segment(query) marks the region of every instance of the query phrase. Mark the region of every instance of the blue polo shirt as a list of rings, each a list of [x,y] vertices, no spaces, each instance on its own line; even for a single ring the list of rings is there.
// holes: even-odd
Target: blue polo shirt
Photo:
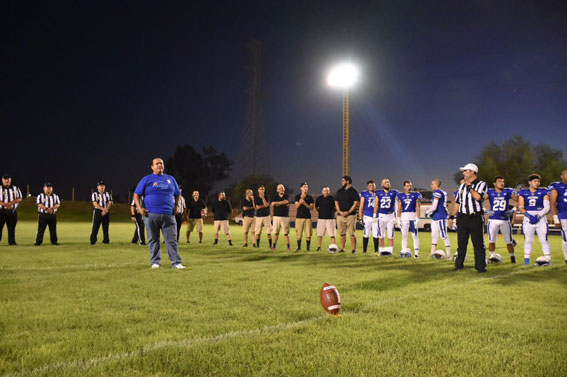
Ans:
[[[175,205],[175,196],[181,195],[180,190],[176,181],[172,176],[166,174],[162,175],[151,174],[142,178],[135,190],[135,194],[137,194],[144,197],[144,204],[149,213],[162,214],[173,214]]]

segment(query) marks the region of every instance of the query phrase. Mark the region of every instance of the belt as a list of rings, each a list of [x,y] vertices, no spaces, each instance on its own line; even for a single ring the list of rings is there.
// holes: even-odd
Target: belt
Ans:
[[[15,213],[16,211],[16,209],[11,209],[1,208],[0,211],[10,213]]]
[[[470,214],[460,213],[459,211],[458,216],[466,216],[471,217],[478,216],[482,215],[482,212],[474,212]]]

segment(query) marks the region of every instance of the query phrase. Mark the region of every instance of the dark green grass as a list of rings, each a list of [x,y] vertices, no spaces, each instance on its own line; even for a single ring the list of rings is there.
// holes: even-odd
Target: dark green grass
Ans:
[[[36,223],[18,223],[18,247],[0,246],[0,375],[83,376],[284,376],[567,376],[567,328],[567,271],[563,261],[559,237],[550,237],[553,253],[553,267],[541,268],[511,265],[500,240],[498,246],[505,263],[490,267],[487,275],[474,272],[472,255],[463,271],[455,273],[451,262],[428,260],[430,234],[420,233],[422,259],[379,258],[373,255],[283,251],[281,240],[278,251],[270,251],[264,238],[262,249],[242,248],[241,227],[232,226],[236,245],[230,248],[222,235],[218,246],[212,246],[211,226],[206,226],[205,243],[180,244],[180,252],[187,270],[171,270],[165,251],[161,270],[150,270],[147,248],[128,243],[133,233],[133,224],[111,224],[111,245],[88,246],[90,223],[59,223],[61,246],[32,247]],[[319,290],[326,280],[338,286],[343,300],[342,318],[326,317],[319,302]],[[518,261],[523,258],[522,240],[518,235]],[[542,253],[536,240],[533,260]],[[399,232],[395,250],[399,250]]]

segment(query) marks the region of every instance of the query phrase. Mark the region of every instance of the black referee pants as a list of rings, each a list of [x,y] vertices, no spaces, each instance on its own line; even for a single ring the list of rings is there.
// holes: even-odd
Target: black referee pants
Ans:
[[[177,242],[179,242],[180,232],[181,227],[183,223],[183,215],[181,214],[176,214],[175,217],[177,225]]]
[[[484,224],[484,217],[480,214],[470,215],[458,214],[457,219],[458,251],[458,256],[455,262],[455,268],[460,269],[464,268],[464,261],[466,256],[469,237],[470,236],[474,248],[475,264],[475,269],[478,271],[484,271],[486,268],[486,252],[484,242],[483,228]]]
[[[139,213],[136,213],[135,215],[136,229],[133,236],[132,243],[138,243],[139,240],[141,244],[146,244],[145,235],[145,226],[142,217]]]
[[[56,219],[56,214],[49,214],[39,213],[38,222],[38,229],[36,238],[35,245],[41,245],[43,241],[44,234],[46,227],[49,227],[50,237],[50,242],[56,246],[58,239],[57,240],[56,224],[57,220]]]
[[[4,225],[8,226],[7,227],[8,237],[8,243],[11,245],[16,245],[15,236],[15,230],[17,222],[17,213],[15,210],[11,210],[1,209],[0,212],[0,240],[1,242]]]
[[[102,223],[103,235],[103,243],[109,243],[109,228],[110,214],[108,213],[104,216],[102,216],[102,211],[96,208],[93,213],[93,223],[91,235],[90,240],[91,245],[94,245],[97,241],[97,237],[100,226]]]

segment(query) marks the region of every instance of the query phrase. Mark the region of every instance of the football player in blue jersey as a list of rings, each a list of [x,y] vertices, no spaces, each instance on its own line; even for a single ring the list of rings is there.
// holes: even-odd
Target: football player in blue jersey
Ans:
[[[567,170],[563,170],[561,173],[561,181],[555,182],[549,186],[551,211],[553,215],[554,225],[561,227],[562,241],[562,247],[566,265],[567,263]]]
[[[519,211],[524,214],[523,227],[523,231],[525,236],[524,249],[524,264],[529,266],[533,241],[536,232],[542,247],[544,255],[550,263],[551,257],[550,246],[548,240],[548,224],[545,215],[549,212],[550,208],[549,194],[547,190],[540,188],[540,176],[536,174],[531,174],[528,178],[529,188],[522,190],[518,193]]]
[[[376,185],[373,179],[367,182],[367,190],[360,193],[359,219],[360,219],[364,227],[363,244],[363,253],[366,253],[369,241],[371,233],[374,240],[374,249],[375,253],[378,252],[378,223],[376,220],[375,208],[376,198]]]
[[[382,190],[376,191],[377,200],[377,204],[374,209],[374,214],[377,214],[379,235],[379,251],[381,255],[392,255],[393,251],[396,209],[396,199],[399,192],[396,190],[391,189],[391,184],[389,179],[386,178],[381,181]],[[388,247],[384,247],[384,237],[388,236]]]
[[[398,203],[398,214],[397,225],[400,227],[402,236],[402,249],[399,256],[401,256],[405,253],[411,253],[407,246],[408,233],[411,232],[414,245],[414,255],[417,259],[419,255],[419,244],[418,229],[419,225],[420,203],[423,196],[418,192],[412,192],[412,182],[408,180],[403,182],[404,192],[397,195]]]
[[[448,219],[447,202],[448,194],[443,190],[441,190],[441,179],[434,179],[431,183],[431,188],[433,192],[433,202],[431,207],[427,210],[426,215],[432,218],[431,229],[431,236],[432,240],[431,251],[431,256],[437,249],[438,237],[441,236],[445,246],[447,259],[451,259],[451,245],[448,233]]]
[[[505,181],[502,176],[498,176],[493,179],[493,184],[494,188],[487,190],[487,198],[491,208],[485,212],[489,218],[488,222],[489,250],[490,253],[489,262],[500,262],[495,253],[495,245],[499,230],[502,234],[510,256],[511,263],[516,263],[515,254],[512,236],[512,226],[510,220],[514,210],[509,210],[511,198],[517,202],[518,196],[515,190],[511,188],[505,188]]]

